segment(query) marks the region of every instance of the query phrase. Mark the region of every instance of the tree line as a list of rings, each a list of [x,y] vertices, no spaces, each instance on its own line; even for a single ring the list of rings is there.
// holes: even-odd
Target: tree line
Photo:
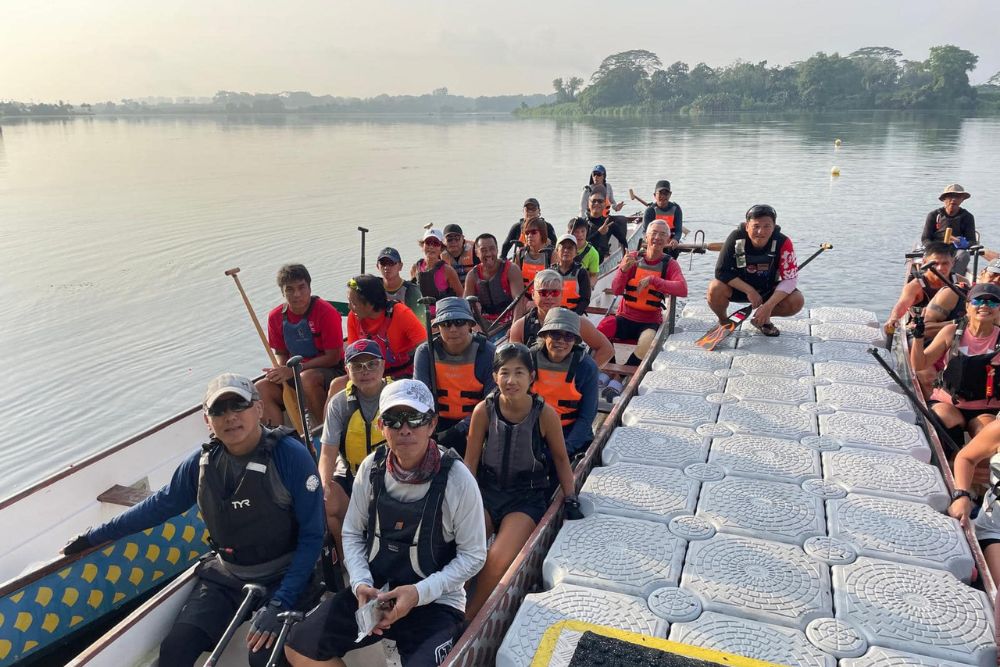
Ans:
[[[586,88],[578,77],[553,80],[556,102],[531,109],[520,108],[519,114],[546,115],[685,112],[694,114],[768,110],[947,109],[962,111],[1000,111],[1000,71],[985,84],[974,88],[967,77],[979,61],[977,55],[954,45],[931,47],[926,60],[906,60],[897,49],[879,46],[864,47],[844,56],[819,52],[808,59],[785,66],[769,66],[767,61],[751,62],[739,60],[728,66],[714,68],[702,62],[692,67],[679,60],[664,68],[658,55],[646,50],[630,50],[607,56],[592,75]]]

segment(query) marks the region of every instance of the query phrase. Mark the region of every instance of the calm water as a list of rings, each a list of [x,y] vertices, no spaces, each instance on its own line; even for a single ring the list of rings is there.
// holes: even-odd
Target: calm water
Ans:
[[[396,245],[407,263],[415,259],[421,225],[459,222],[470,237],[486,229],[500,235],[518,218],[524,197],[537,196],[549,221],[562,224],[577,211],[582,186],[595,162],[605,164],[619,200],[631,186],[647,198],[658,178],[669,178],[689,229],[704,229],[709,240],[722,240],[750,204],[771,202],[802,257],[826,240],[836,247],[804,271],[800,284],[810,302],[871,308],[883,316],[898,294],[903,257],[944,185],[957,180],[975,195],[968,203],[988,244],[998,247],[994,229],[1000,210],[1000,118],[839,116],[674,122],[670,123],[520,121],[509,118],[397,118],[386,120],[83,119],[40,123],[6,123],[0,138],[0,336],[7,371],[0,457],[0,496],[197,403],[206,380],[225,369],[256,375],[265,364],[261,346],[226,269],[239,265],[244,285],[260,317],[281,298],[273,274],[282,262],[301,261],[312,271],[314,292],[329,298],[344,299],[344,282],[359,270],[359,224],[368,227],[368,268],[383,245]],[[691,293],[699,299],[715,256],[695,258]],[[833,164],[842,168],[839,180],[828,175]]]

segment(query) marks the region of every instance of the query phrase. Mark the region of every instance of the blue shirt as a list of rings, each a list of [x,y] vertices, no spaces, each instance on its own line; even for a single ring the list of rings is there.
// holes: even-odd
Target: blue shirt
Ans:
[[[597,413],[598,399],[598,368],[592,357],[588,354],[583,357],[577,367],[574,383],[576,388],[581,394],[577,418],[571,425],[563,427],[566,450],[570,457],[583,450],[586,445],[593,440],[593,430],[592,425]]]
[[[484,339],[480,344],[474,364],[474,374],[476,378],[483,386],[483,394],[480,400],[484,399],[495,387],[492,371],[492,366],[495,349],[494,345]],[[430,364],[428,344],[424,342],[417,348],[414,358],[414,379],[421,381],[429,388],[431,388],[430,375]],[[471,415],[460,421],[468,425],[471,420]]]
[[[291,437],[285,437],[273,448],[272,455],[279,477],[291,496],[293,510],[299,530],[296,548],[291,562],[274,596],[288,608],[293,607],[311,579],[314,568],[321,551],[325,527],[325,517],[323,495],[315,462],[302,443]],[[154,494],[106,523],[87,532],[88,540],[94,545],[113,540],[159,525],[170,518],[186,511],[197,502],[200,457],[202,452],[200,446],[178,466],[169,482]],[[317,477],[312,484],[308,484],[310,477]]]

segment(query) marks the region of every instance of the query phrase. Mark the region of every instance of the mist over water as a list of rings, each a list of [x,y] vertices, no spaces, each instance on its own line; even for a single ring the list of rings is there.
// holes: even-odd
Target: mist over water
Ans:
[[[974,195],[967,203],[987,246],[1000,248],[995,229],[1000,210],[1000,119],[866,113],[692,120],[562,122],[493,116],[361,118],[95,118],[4,124],[0,136],[0,335],[7,369],[0,469],[2,496],[198,403],[207,379],[225,370],[255,375],[268,363],[239,295],[224,270],[236,267],[260,319],[282,299],[273,278],[282,262],[303,262],[312,272],[314,294],[343,301],[346,281],[360,270],[358,225],[368,227],[367,269],[374,273],[377,250],[389,244],[399,249],[407,266],[417,259],[422,224],[458,222],[469,238],[488,230],[501,237],[518,217],[525,197],[538,197],[543,215],[559,229],[577,212],[592,165],[605,164],[618,200],[631,188],[648,200],[656,180],[668,178],[689,229],[704,229],[708,241],[723,240],[751,204],[771,203],[802,259],[826,241],[835,248],[810,265],[799,280],[808,304],[865,307],[883,317],[899,293],[904,259],[945,184],[959,182]],[[682,259],[694,300],[702,298],[716,255]],[[843,175],[831,179],[834,164]]]

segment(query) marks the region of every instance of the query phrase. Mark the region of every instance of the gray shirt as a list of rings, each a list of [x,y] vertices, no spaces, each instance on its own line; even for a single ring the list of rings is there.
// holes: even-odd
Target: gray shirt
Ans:
[[[321,440],[322,445],[332,447],[338,452],[337,465],[334,474],[338,476],[345,476],[348,468],[339,451],[341,438],[348,425],[352,412],[348,405],[346,391],[341,391],[332,398],[327,408]],[[380,393],[370,398],[364,396],[359,392],[355,392],[362,415],[366,420],[371,420],[377,412]]]
[[[464,612],[466,600],[464,584],[479,572],[485,562],[487,553],[483,504],[476,479],[461,461],[455,461],[450,471],[442,508],[443,539],[455,542],[457,549],[456,557],[441,569],[415,585],[419,595],[418,605],[425,605],[434,602],[445,604]],[[367,557],[365,534],[367,528],[371,493],[370,470],[375,456],[369,455],[359,467],[342,530],[345,561],[353,592],[361,584],[373,585]],[[405,502],[414,502],[427,494],[431,482],[420,484],[400,484],[385,472],[385,490],[392,498]]]

